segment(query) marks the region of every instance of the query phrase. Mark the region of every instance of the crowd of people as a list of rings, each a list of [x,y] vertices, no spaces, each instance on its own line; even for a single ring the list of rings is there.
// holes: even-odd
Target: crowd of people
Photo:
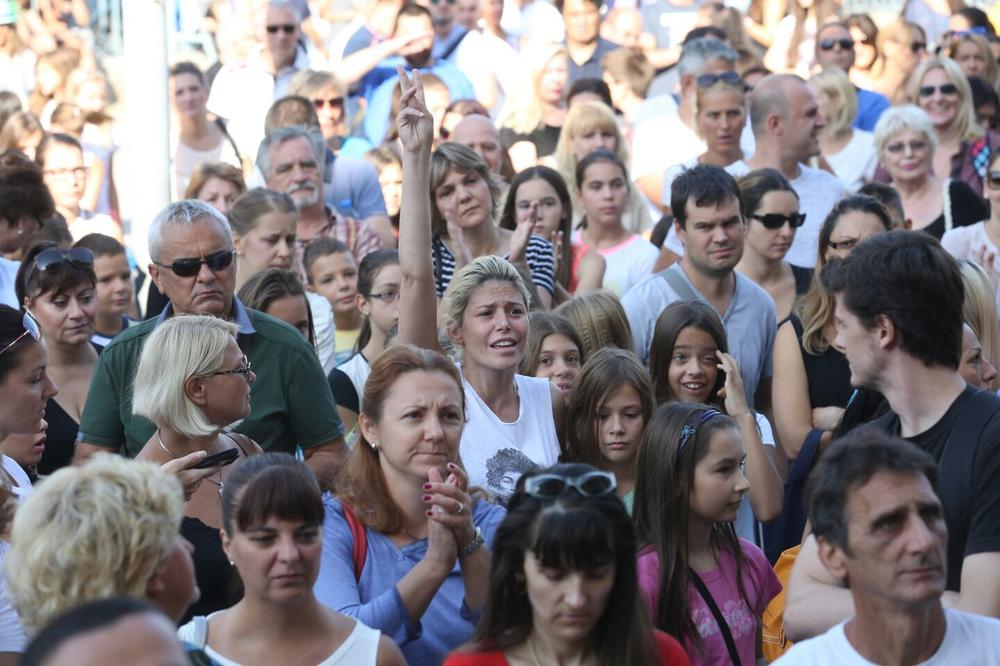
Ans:
[[[86,0],[41,0],[0,6],[0,665],[503,665],[1000,664],[1000,56],[999,17],[958,1],[910,0],[893,15],[851,14],[831,0],[754,0],[746,7],[694,0],[357,0],[346,15],[334,1],[179,2],[168,29],[200,36],[195,52],[170,55],[171,199],[139,239],[115,188],[134,175],[116,160],[119,102]]]

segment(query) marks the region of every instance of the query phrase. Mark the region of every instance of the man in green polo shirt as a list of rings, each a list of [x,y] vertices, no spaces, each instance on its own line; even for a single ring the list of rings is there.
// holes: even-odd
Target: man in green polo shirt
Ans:
[[[253,438],[264,450],[294,452],[298,444],[304,449],[306,461],[322,481],[330,479],[345,455],[342,425],[326,378],[314,351],[296,329],[267,315],[244,307],[234,295],[237,262],[227,219],[209,205],[195,201],[181,201],[169,206],[157,216],[149,231],[150,274],[155,284],[171,302],[159,317],[130,328],[115,337],[103,351],[93,377],[81,419],[76,451],[77,463],[100,451],[114,451],[133,458],[156,431],[149,420],[132,414],[131,392],[138,360],[145,339],[156,326],[175,313],[207,314],[235,321],[239,326],[238,342],[252,364],[256,376],[251,395],[251,414],[234,429]]]

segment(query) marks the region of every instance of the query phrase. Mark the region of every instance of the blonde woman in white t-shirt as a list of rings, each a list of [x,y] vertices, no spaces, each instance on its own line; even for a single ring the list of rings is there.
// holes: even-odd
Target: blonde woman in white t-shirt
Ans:
[[[472,260],[454,274],[442,303],[445,316],[444,333],[460,354],[468,420],[461,436],[460,454],[469,478],[469,485],[483,487],[502,497],[509,495],[518,476],[533,464],[547,466],[555,463],[560,453],[559,435],[566,410],[560,391],[546,380],[516,374],[527,341],[529,292],[513,264],[495,255],[484,255]],[[430,152],[433,134],[429,111],[425,107],[419,73],[414,72],[413,83],[400,68],[399,73],[403,93],[397,125],[403,149],[403,187],[399,243],[401,283],[397,342],[408,343],[427,349],[440,350],[436,308],[427,305],[436,302],[434,267],[428,248],[431,244],[431,203],[427,195],[430,178]]]

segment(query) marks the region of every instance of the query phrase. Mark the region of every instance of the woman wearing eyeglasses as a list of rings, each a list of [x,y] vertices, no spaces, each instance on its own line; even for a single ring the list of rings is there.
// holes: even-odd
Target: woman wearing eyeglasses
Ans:
[[[395,640],[412,666],[437,666],[446,654],[470,638],[486,600],[493,535],[505,511],[483,500],[471,489],[458,453],[465,423],[465,397],[462,380],[454,364],[441,354],[396,343],[373,361],[360,412],[360,435],[337,481],[336,498],[326,496],[322,561],[315,591],[320,603],[355,618]]]
[[[381,249],[366,255],[358,269],[356,302],[364,319],[355,346],[354,354],[329,373],[328,378],[333,395],[346,432],[353,430],[360,414],[365,383],[370,373],[370,364],[387,346],[397,324],[401,283],[398,252],[394,249]]]
[[[0,442],[12,435],[30,436],[37,431],[47,405],[57,393],[57,389],[47,372],[47,350],[37,323],[28,313],[0,304],[0,397]],[[26,640],[19,618],[6,592],[6,585],[0,588],[0,653],[5,655],[23,652]],[[15,484],[8,481],[0,492],[0,532],[7,534],[14,508],[11,489]],[[0,566],[4,563],[10,546],[6,541],[0,541]],[[4,472],[13,478],[17,470],[8,471],[5,455]],[[31,486],[25,477],[21,483]]]
[[[812,270],[794,266],[784,260],[798,229],[805,222],[805,214],[800,213],[798,195],[784,176],[774,169],[762,169],[751,172],[738,181],[742,202],[742,210],[746,223],[746,232],[743,255],[735,268],[766,290],[774,302],[779,326],[790,316],[798,298],[808,290],[812,277]]]
[[[489,598],[472,641],[447,659],[444,666],[538,666],[542,664],[594,664],[598,666],[686,665],[691,662],[675,638],[653,630],[642,608],[636,578],[636,533],[617,494],[614,475],[583,464],[560,464],[523,475],[508,508],[508,513],[498,529],[489,582]]]
[[[772,389],[772,402],[778,438],[789,461],[798,458],[804,446],[817,446],[829,442],[851,395],[850,372],[844,352],[833,345],[836,335],[834,313],[835,297],[824,289],[819,279],[814,279],[809,290],[803,297],[798,311],[779,327],[775,342]],[[831,261],[847,257],[857,244],[870,236],[886,232],[891,228],[891,220],[885,208],[873,198],[863,195],[850,195],[836,204],[820,228],[816,271],[818,276]]]
[[[912,105],[891,108],[884,112],[875,128],[875,142],[882,167],[888,175],[891,185],[899,192],[906,218],[913,230],[922,230],[940,239],[951,228],[970,225],[982,220],[989,214],[980,196],[961,178],[937,175],[936,157],[939,150],[940,133],[935,126],[932,115]],[[955,104],[958,96],[949,100],[945,91],[935,89],[933,93],[934,103]],[[936,73],[944,70],[936,69],[929,74],[929,80],[938,81]],[[943,113],[943,107],[938,107],[934,113]],[[942,88],[951,84],[941,83]]]
[[[948,177],[967,183],[979,198],[983,196],[983,183],[989,156],[1000,150],[1000,134],[984,130],[978,125],[970,85],[959,65],[949,58],[938,56],[924,61],[914,73],[909,88],[911,99],[930,116],[935,136],[933,151],[933,173],[940,178]]]
[[[93,254],[84,248],[61,249],[49,241],[34,246],[25,257],[17,274],[16,289],[19,303],[31,313],[37,321],[49,353],[49,374],[60,388],[59,396],[48,401],[44,415],[49,424],[46,448],[37,468],[40,475],[47,475],[71,463],[81,414],[98,360],[98,348],[91,342],[96,314],[96,282]]]
[[[86,209],[85,202],[89,167],[85,164],[83,148],[78,140],[68,134],[49,134],[43,139],[36,150],[35,161],[43,169],[44,180],[54,200],[57,212],[63,216],[75,241],[90,233],[101,233],[124,243],[121,226],[109,216]]]
[[[247,436],[230,432],[227,428],[249,415],[251,390],[255,376],[235,337],[239,328],[234,324],[211,316],[177,315],[166,320],[149,335],[141,351],[133,387],[133,413],[148,419],[158,428],[136,457],[162,465],[204,451],[210,474],[194,485],[186,503],[180,534],[193,544],[196,581],[201,592],[199,600],[188,609],[188,616],[205,615],[231,606],[236,600],[232,595],[236,575],[223,550],[220,534],[222,523],[221,494],[226,482],[226,465],[241,457],[261,453],[260,447]],[[212,457],[219,454],[227,456],[220,462]]]

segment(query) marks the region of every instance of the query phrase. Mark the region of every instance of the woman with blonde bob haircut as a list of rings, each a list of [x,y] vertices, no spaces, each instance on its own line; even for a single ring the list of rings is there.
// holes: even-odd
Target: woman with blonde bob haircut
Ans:
[[[965,292],[965,298],[963,304],[963,320],[973,331],[981,344],[983,357],[994,368],[1000,367],[1000,332],[998,330],[998,312],[996,291],[986,271],[977,263],[968,259],[960,259],[959,264]],[[988,389],[995,391],[1000,387],[1000,379],[994,378],[989,382]]]
[[[808,82],[816,95],[820,110],[827,123],[819,132],[819,142],[822,155],[849,192],[853,193],[873,178],[878,164],[878,156],[875,150],[873,133],[852,127],[858,108],[856,91],[847,74],[838,68],[832,66],[812,76]]]
[[[164,464],[200,451],[209,456],[224,453],[231,456],[229,461],[262,452],[260,447],[247,436],[226,431],[249,414],[251,387],[255,377],[245,356],[236,341],[237,326],[230,322],[203,315],[177,315],[160,324],[147,339],[140,354],[133,390],[133,413],[151,420],[158,429],[135,458]],[[226,481],[225,466],[220,466],[195,487],[185,506],[181,534],[195,545],[195,569],[202,597],[191,609],[193,615],[205,615],[232,605],[231,583],[236,576],[223,551],[220,533],[222,526],[221,492]]]
[[[578,162],[599,147],[614,152],[626,165],[630,162],[626,143],[612,110],[601,102],[585,102],[573,106],[568,112],[561,130],[555,153],[556,167],[566,183],[575,183]],[[652,227],[652,221],[637,188],[631,188],[623,220],[624,227],[635,233],[641,233]],[[573,188],[569,188],[573,194],[574,228],[583,217],[583,207]]]
[[[151,463],[135,462],[111,454],[97,454],[86,466],[63,468],[52,475],[21,504],[14,519],[10,550],[6,562],[6,575],[12,599],[29,634],[35,632],[62,613],[90,601],[118,595],[134,596],[150,601],[176,622],[199,594],[191,568],[190,545],[178,533],[183,511],[182,488],[176,478]]]
[[[565,94],[568,80],[568,54],[563,44],[547,42],[536,42],[527,46],[521,55],[523,66],[528,75],[520,88],[511,92],[500,114],[499,121],[501,143],[509,152],[515,171],[519,171],[539,163],[546,163],[554,152],[560,130],[565,120],[566,106]]]
[[[983,196],[983,185],[990,156],[1000,150],[1000,134],[983,130],[977,121],[971,87],[965,74],[955,61],[945,56],[938,56],[927,59],[918,66],[910,80],[908,90],[912,100],[929,115],[937,135],[937,144],[933,156],[933,172],[940,177],[949,177],[966,182],[979,198]]]

